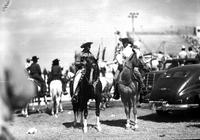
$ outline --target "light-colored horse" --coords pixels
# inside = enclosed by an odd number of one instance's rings
[[[114,78],[114,69],[108,65],[105,63],[107,62],[103,62],[106,64],[102,65],[99,65],[100,69],[100,80],[102,84],[102,94],[101,109],[105,110],[105,109],[108,105],[113,95],[112,96],[111,89],[113,88]]]
[[[57,119],[59,110],[60,108],[60,112],[63,112],[62,101],[62,82],[59,80],[53,80],[52,82],[51,80],[50,87],[50,95],[52,99],[51,102],[52,107],[51,109],[51,113],[53,116],[54,114]]]
[[[36,110],[36,111],[40,113],[41,111],[41,99],[40,95],[42,91],[41,92],[41,87],[40,87],[38,82],[37,82],[33,79],[32,78],[28,78],[28,80],[30,80],[34,85],[36,93],[36,96],[33,97],[30,101],[30,102],[25,105],[23,109],[22,107],[22,112],[21,112],[24,117],[28,117],[29,116],[29,112],[28,112],[30,104],[32,105],[32,111]],[[46,106],[47,109],[48,105],[46,93],[43,98],[44,102]],[[35,109],[35,105],[36,99],[38,104],[37,106],[37,109]]]

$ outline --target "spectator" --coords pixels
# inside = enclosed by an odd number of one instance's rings
[[[188,49],[187,59],[188,58],[196,58],[197,53],[193,51],[192,47],[190,46]]]
[[[180,52],[179,51],[178,58],[182,59],[186,59],[187,57],[187,53],[185,49],[185,46],[183,44]]]

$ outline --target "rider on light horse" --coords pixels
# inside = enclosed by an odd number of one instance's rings
[[[117,88],[117,83],[119,79],[119,75],[123,67],[123,61],[127,58],[128,58],[134,53],[135,53],[137,52],[133,49],[137,47],[133,45],[133,43],[128,39],[130,38],[120,38],[119,40],[122,42],[123,48],[122,52],[119,54],[122,55],[123,60],[117,60],[119,65],[118,68],[118,69],[115,76],[115,84],[114,89],[115,89],[113,98],[115,99],[119,99],[120,97],[120,95]],[[139,85],[139,90],[144,87],[143,79],[142,78],[141,74],[136,66],[133,70],[132,79],[134,79],[138,81]]]
[[[61,60],[57,59],[54,59],[52,62],[51,72],[50,73],[48,81],[48,83],[49,85],[51,81],[56,80],[61,80],[62,74],[62,69],[59,65],[59,61]]]

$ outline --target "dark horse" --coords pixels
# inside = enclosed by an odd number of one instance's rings
[[[72,102],[74,114],[74,124],[75,126],[77,122],[78,112],[79,110],[81,113],[81,122],[83,125],[83,130],[85,134],[87,131],[87,120],[88,112],[87,103],[89,100],[90,99],[95,99],[96,113],[96,123],[97,127],[96,127],[98,131],[101,131],[100,120],[99,122],[100,110],[100,106],[102,89],[102,85],[99,79],[99,68],[97,62],[97,60],[92,58],[89,58],[86,60],[87,62],[82,69],[78,71],[74,79],[73,88],[73,92],[77,93],[78,99],[77,103],[72,101]],[[79,81],[77,82],[76,78]],[[84,116],[84,121],[83,118],[83,114]]]
[[[130,116],[131,108],[133,107],[134,122],[133,129],[135,129],[138,127],[137,124],[137,108],[136,108],[138,96],[139,96],[138,85],[137,81],[133,78],[133,69],[136,67],[138,67],[139,62],[136,56],[136,54],[134,51],[133,53],[130,57],[126,59],[123,69],[119,76],[118,84],[117,85],[118,90],[121,95],[121,99],[123,103],[127,120],[126,128],[130,128]]]

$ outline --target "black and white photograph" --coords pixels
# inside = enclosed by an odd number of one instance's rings
[[[200,139],[200,12],[200,0],[194,0],[68,0],[0,0],[0,140],[121,140]]]

